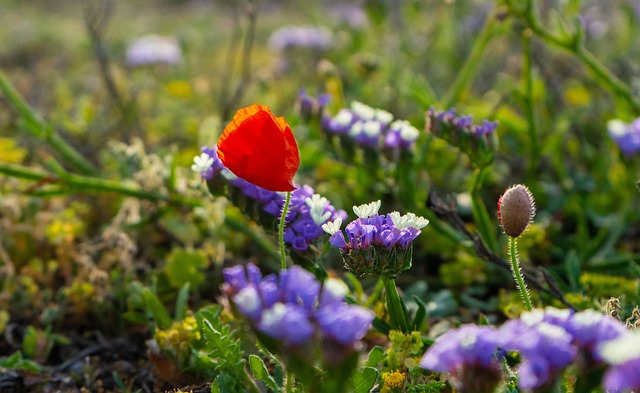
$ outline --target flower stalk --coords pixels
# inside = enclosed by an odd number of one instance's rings
[[[287,268],[286,256],[284,242],[284,232],[285,222],[291,198],[291,193],[290,191],[286,193],[285,201],[281,215],[279,226],[278,237],[280,250],[281,260],[281,269],[284,270]]]
[[[512,273],[517,284],[517,288],[519,289],[521,298],[528,312],[533,309],[531,300],[528,289],[526,286],[519,264],[519,259],[517,253],[517,238],[509,237],[509,250]]]

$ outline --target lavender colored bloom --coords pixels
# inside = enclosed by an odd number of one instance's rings
[[[503,325],[499,331],[499,343],[502,348],[510,351],[515,350],[520,352],[524,359],[519,368],[519,386],[527,389],[538,388],[542,386],[552,385],[560,374],[574,359],[577,353],[577,349],[572,342],[572,336],[562,327],[545,322],[539,322],[530,325],[522,320],[511,320]]]
[[[127,48],[125,58],[126,63],[131,67],[155,64],[165,64],[172,65],[179,64],[182,60],[181,50],[175,37],[166,37],[155,35],[148,35],[137,39],[130,44]]]
[[[575,314],[567,323],[565,328],[573,337],[575,341],[583,351],[593,356],[594,360],[598,361],[602,360],[597,350],[598,346],[604,342],[617,338],[628,333],[628,331],[620,321],[596,311],[592,310],[587,310]]]
[[[640,117],[633,122],[634,123],[629,124],[619,120],[610,120],[607,124],[608,133],[621,150],[626,156],[630,156],[634,155],[640,151]]]
[[[343,4],[338,4],[330,9],[330,16],[339,23],[343,23],[354,29],[360,29],[366,27],[368,24],[368,18],[366,12],[362,8],[355,6]]]
[[[435,342],[426,352],[420,362],[420,366],[433,371],[450,373],[455,386],[462,392],[492,392],[501,379],[501,375],[497,353],[498,337],[494,328],[486,326],[464,325],[456,329],[450,330],[438,338]]]
[[[348,347],[363,338],[369,329],[374,316],[370,311],[355,305],[348,305],[343,301],[348,290],[344,284],[331,279],[327,280],[322,287],[312,274],[298,266],[282,271],[279,278],[272,275],[262,278],[258,268],[252,264],[248,264],[246,270],[241,266],[224,269],[223,274],[225,281],[224,291],[228,294],[239,312],[249,319],[257,330],[273,338],[294,346],[304,344],[317,332],[328,339]]]
[[[382,148],[387,149],[396,149],[409,150],[414,144],[420,132],[404,120],[394,120],[393,115],[381,109],[376,109],[354,100],[349,108],[340,109],[336,115],[332,117],[326,115],[322,117],[322,127],[330,135],[338,135],[346,137],[362,147],[377,150]]]
[[[309,319],[306,313],[300,306],[293,304],[276,303],[273,307],[267,309],[262,312],[262,317],[258,325],[258,329],[263,333],[275,339],[282,340],[294,345],[298,345],[302,344],[308,340],[314,332],[314,328]]]
[[[325,224],[322,228],[331,235],[329,242],[334,246],[339,248],[346,269],[359,276],[367,274],[375,274],[387,277],[394,277],[402,271],[408,269],[411,265],[412,250],[411,245],[420,233],[422,228],[429,224],[428,220],[411,213],[402,216],[397,212],[393,212],[387,215],[379,215],[380,200],[372,203],[354,207],[354,212],[360,217],[346,225],[344,233],[340,230],[341,220],[338,225]]]
[[[473,125],[473,117],[469,115],[460,115],[456,116],[456,111],[452,108],[446,111],[436,111],[432,106],[427,113],[428,124],[427,125],[427,129],[437,134],[444,130],[446,128],[452,128],[463,134],[470,134],[478,137],[492,133],[496,130],[498,123],[485,120],[483,121],[482,125]]]
[[[330,30],[326,27],[304,26],[285,26],[273,32],[269,38],[268,43],[269,47],[277,51],[283,51],[290,48],[307,48],[319,50],[325,50],[330,48],[333,44],[333,36]]]
[[[603,387],[605,391],[613,393],[621,393],[627,391],[640,391],[640,330],[635,332],[623,335],[613,340],[604,343],[598,348],[598,352],[601,358],[607,363],[611,365],[604,375],[603,382]]]
[[[372,312],[359,306],[353,305],[342,304],[320,307],[316,313],[316,317],[321,328],[324,334],[329,337],[344,345],[349,345],[354,342],[361,340],[366,334],[370,327],[374,317]]]

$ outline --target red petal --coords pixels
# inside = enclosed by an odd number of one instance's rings
[[[218,142],[218,156],[226,167],[236,175],[256,185],[271,191],[294,191],[293,178],[299,166],[300,160],[297,144],[290,128],[283,117],[276,118],[267,106],[255,104],[239,110],[224,131]]]

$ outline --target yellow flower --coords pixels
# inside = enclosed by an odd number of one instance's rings
[[[391,389],[402,388],[404,384],[406,375],[404,372],[396,371],[390,373],[388,372],[383,373],[382,377],[383,377],[385,387],[389,387]]]

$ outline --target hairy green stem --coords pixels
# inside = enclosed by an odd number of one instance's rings
[[[521,296],[522,300],[528,312],[533,309],[532,304],[528,290],[525,283],[519,264],[519,259],[517,253],[517,238],[509,237],[509,250],[511,265],[512,272]]]
[[[0,69],[0,91],[20,117],[24,126],[25,130],[35,137],[43,140],[50,145],[52,149],[62,157],[77,170],[83,174],[88,175],[94,175],[98,173],[98,169],[80,153],[55,132],[54,127],[43,120],[26,102],[11,83],[4,73]]]
[[[280,250],[281,260],[281,269],[284,270],[287,268],[286,256],[284,242],[284,232],[285,222],[288,211],[289,206],[291,197],[291,193],[290,191],[286,193],[285,203],[281,215],[279,226],[278,237]]]
[[[490,13],[487,17],[483,28],[474,44],[470,54],[465,61],[454,82],[441,101],[441,106],[445,109],[452,107],[459,99],[465,89],[473,79],[479,69],[478,64],[481,64],[481,60],[490,41],[493,37],[496,30],[498,20],[495,13]]]

